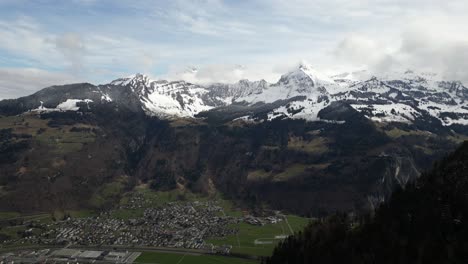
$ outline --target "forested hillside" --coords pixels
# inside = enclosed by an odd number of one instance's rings
[[[278,246],[271,258],[264,260],[267,264],[286,263],[420,263],[467,263],[468,257],[468,142],[466,142],[456,151],[436,164],[430,173],[423,174],[417,182],[410,184],[403,190],[396,191],[390,200],[379,208],[373,216],[360,217],[358,221],[349,216],[339,215],[311,224],[302,232],[290,237]]]

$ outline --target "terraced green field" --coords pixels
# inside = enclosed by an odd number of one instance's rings
[[[0,212],[0,220],[4,219],[8,219],[13,218],[20,216],[20,213],[16,212]]]
[[[0,212],[0,220],[3,221],[16,220],[31,221],[35,221],[46,224],[52,222],[52,214],[46,214],[22,215],[17,212]],[[0,227],[0,238],[16,239],[21,238],[20,233],[30,228],[26,225],[12,226],[2,224]],[[37,234],[40,234],[40,229],[32,228],[32,231]]]
[[[61,155],[72,152],[80,151],[85,144],[95,142],[95,133],[83,131],[77,132],[71,131],[72,127],[89,128],[94,128],[91,126],[82,124],[66,125],[59,127],[49,127],[47,124],[48,120],[41,119],[34,115],[25,114],[20,116],[0,117],[0,129],[12,129],[13,133],[31,135],[34,140],[37,144],[50,146],[52,154]]]

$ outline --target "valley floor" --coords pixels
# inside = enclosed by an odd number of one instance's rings
[[[139,263],[170,263],[177,258],[180,263],[248,263],[248,259],[271,255],[274,248],[281,240],[303,228],[311,220],[293,215],[284,215],[277,211],[265,210],[256,214],[236,207],[231,201],[224,199],[219,195],[212,197],[205,197],[190,192],[178,190],[163,192],[155,192],[142,185],[125,194],[118,205],[111,209],[102,212],[86,211],[59,211],[27,216],[12,212],[3,212],[0,216],[2,244],[3,251],[39,246],[48,247],[58,247],[62,246],[100,249],[111,248],[122,250],[140,251],[157,250],[159,252],[145,252],[135,261]],[[242,257],[242,261],[234,257]],[[219,257],[226,260],[218,261]],[[165,253],[165,249],[171,250]]]

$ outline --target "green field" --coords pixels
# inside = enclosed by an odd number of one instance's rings
[[[22,215],[17,212],[0,212],[0,220],[13,220],[36,221],[40,223],[46,224],[52,222],[52,214],[43,213],[43,214],[26,215]],[[17,239],[21,237],[18,232],[22,232],[30,228],[25,225],[13,226],[6,225],[4,226],[0,226],[0,237],[6,236],[10,239]],[[40,234],[40,229],[33,228],[33,233]]]
[[[21,216],[20,215],[20,213],[16,212],[0,212],[0,220],[5,219],[9,219],[13,218]]]
[[[96,127],[85,124],[63,125],[59,127],[51,127],[47,124],[50,120],[40,118],[34,114],[24,114],[16,116],[0,117],[0,129],[12,129],[12,132],[16,134],[24,134],[31,135],[34,142],[39,145],[46,145],[50,147],[50,154],[59,156],[67,153],[80,151],[84,145],[95,141],[96,135],[91,131],[82,131],[76,132],[72,131],[73,127],[87,128],[91,129]]]
[[[211,255],[184,255],[169,253],[147,252],[143,252],[135,261],[134,263],[142,263],[165,264],[231,264],[258,263],[257,261],[237,258],[219,256]]]
[[[22,215],[21,213],[17,212],[0,212],[0,220],[1,220],[22,219],[26,221],[37,221],[43,223],[47,223],[51,221],[52,221],[52,214],[46,213],[30,214]]]
[[[314,139],[309,141],[302,138],[296,137],[290,137],[288,141],[288,148],[294,150],[304,152],[320,154],[328,151],[328,145],[329,139],[322,137],[314,137]]]
[[[66,213],[70,215],[73,218],[83,218],[95,216],[98,214],[94,211],[90,210],[67,210]]]
[[[144,213],[144,209],[140,208],[138,209],[120,209],[115,211],[111,214],[114,218],[126,220],[134,218],[142,217]]]
[[[271,255],[274,247],[282,240],[274,236],[288,236],[295,232],[302,230],[308,223],[310,219],[289,215],[287,216],[288,222],[283,221],[276,224],[267,224],[263,226],[257,226],[249,224],[243,222],[238,224],[232,225],[233,228],[237,228],[239,230],[238,234],[229,236],[222,238],[213,238],[206,241],[207,243],[211,243],[215,245],[221,245],[228,244],[233,246],[231,252],[258,256],[266,256]],[[257,242],[264,242],[269,244],[262,244]]]
[[[301,175],[306,171],[310,169],[323,169],[330,165],[330,163],[307,164],[303,164],[295,163],[285,168],[280,172],[274,172],[270,171],[268,172],[263,169],[256,170],[250,171],[247,177],[248,181],[257,181],[266,180],[275,182],[279,182],[286,181],[293,178],[297,177]]]

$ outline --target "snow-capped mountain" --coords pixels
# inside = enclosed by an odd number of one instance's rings
[[[389,73],[379,76],[374,76],[365,71],[343,74],[331,77],[324,76],[306,64],[301,64],[297,69],[282,76],[278,82],[269,86],[261,93],[238,98],[237,102],[245,101],[251,105],[261,102],[266,103],[297,97],[297,100],[292,100],[272,110],[268,115],[269,119],[285,117],[290,118],[300,118],[310,120],[317,120],[319,111],[334,101],[343,101],[351,104],[353,108],[364,113],[367,117],[376,121],[389,122],[401,122],[410,123],[419,118],[428,116],[438,119],[444,125],[459,124],[468,125],[468,89],[460,81],[444,81],[434,74],[423,73],[417,74],[411,71],[407,71],[400,73]]]
[[[301,64],[296,70],[282,76],[278,82],[272,85],[262,93],[241,98],[237,101],[243,100],[251,104],[262,102],[266,103],[281,99],[288,99],[299,95],[300,99],[291,101],[284,105],[274,109],[268,115],[269,119],[281,117],[296,118],[311,120],[317,120],[319,111],[334,101],[343,101],[351,104],[353,108],[363,113],[372,120],[384,122],[401,122],[410,123],[419,118],[429,116],[438,119],[444,125],[459,124],[468,125],[468,88],[458,81],[444,81],[434,74],[425,73],[417,74],[411,71],[407,71],[400,73],[390,73],[379,76],[373,76],[364,71],[339,75],[330,78],[320,74],[309,65]]]
[[[126,78],[116,79],[106,86],[110,89],[116,89],[116,86],[128,87],[138,98],[142,104],[143,110],[149,115],[165,117],[177,116],[184,117],[192,117],[196,114],[202,111],[206,111],[214,107],[218,106],[217,98],[210,98],[208,89],[200,86],[182,81],[151,80],[149,77],[141,74],[137,74]]]
[[[142,103],[142,108],[148,115],[164,117],[193,117],[200,112],[207,111],[214,108],[231,104],[239,98],[253,94],[261,94],[269,84],[264,80],[252,82],[245,80],[241,80],[234,84],[215,83],[208,86],[203,86],[181,81],[152,80],[147,76],[140,74],[115,80],[105,86],[109,89],[118,89],[116,86],[128,87],[139,99]]]
[[[346,91],[338,93],[332,95],[332,100],[343,100],[349,103],[356,109],[364,113],[370,118],[377,121],[386,121],[405,122],[410,123],[423,116],[428,115],[441,121],[443,125],[459,124],[468,125],[468,90],[460,81],[446,81],[439,79],[437,75],[425,73],[417,74],[411,71],[407,71],[400,74],[391,74],[379,77],[374,76],[367,80],[354,82],[348,86]]]
[[[147,115],[168,118],[180,117],[193,118],[204,112],[216,111],[221,114],[227,108],[235,106],[236,117],[250,120],[259,119],[252,115],[260,108],[269,120],[276,118],[297,118],[309,120],[318,120],[319,111],[336,101],[346,102],[369,118],[376,121],[410,123],[421,118],[432,118],[440,121],[442,125],[448,126],[454,124],[468,125],[468,88],[458,81],[443,80],[435,74],[425,73],[417,73],[410,71],[373,75],[366,71],[345,73],[329,77],[321,73],[306,63],[300,63],[296,69],[283,75],[276,83],[269,83],[263,80],[257,81],[241,80],[234,84],[217,83],[206,85],[193,84],[182,80],[178,81],[153,80],[147,76],[140,74],[118,79],[104,85],[79,84],[47,88],[28,97],[20,98],[21,109],[25,111],[66,111],[92,108],[96,103],[107,104],[114,103],[123,107],[143,110]],[[12,104],[12,99],[6,102]]]

